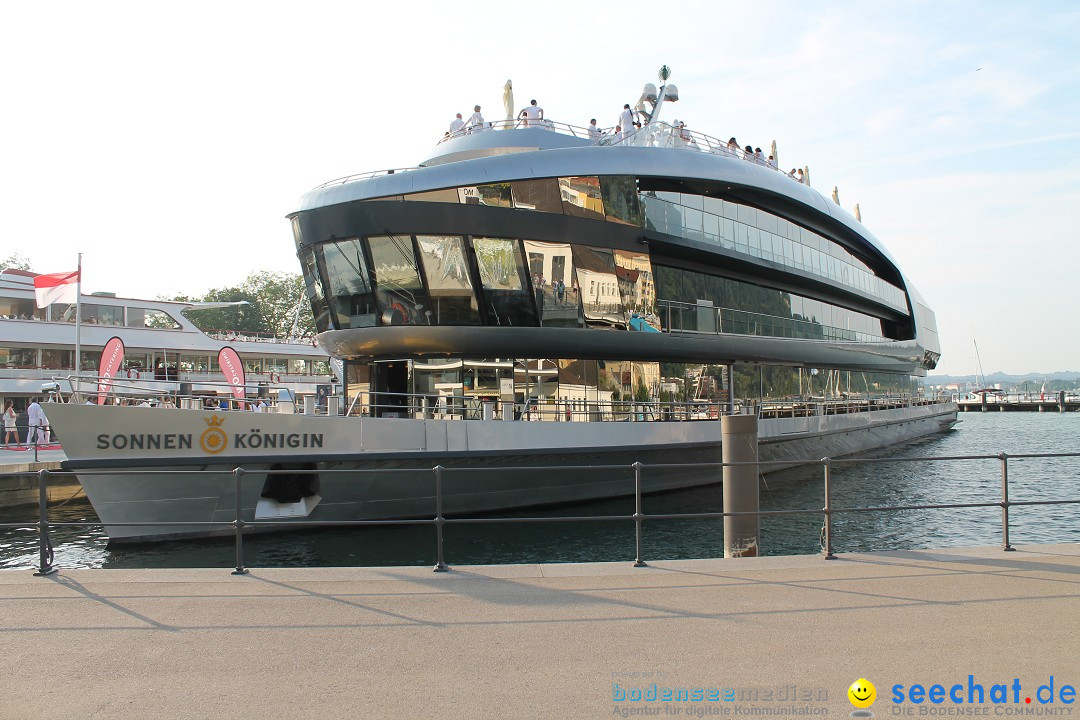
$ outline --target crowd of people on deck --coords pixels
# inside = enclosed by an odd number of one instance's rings
[[[596,118],[590,119],[587,129],[589,138],[598,142],[606,137],[611,145],[621,144],[634,133],[642,128],[642,124],[628,102],[620,112],[612,131],[607,132],[598,127]],[[732,156],[781,172],[776,159],[772,154],[766,156],[760,148],[749,145],[740,147],[735,137],[731,137],[726,145],[715,146],[708,141],[710,152]],[[486,122],[481,114],[481,105],[476,105],[472,116],[466,121],[459,112],[444,135],[444,139],[463,132],[467,134],[492,129],[492,122]],[[555,127],[552,122],[544,118],[544,112],[535,99],[531,99],[530,104],[517,114],[515,127]],[[674,120],[675,140],[679,147],[701,150],[700,146],[683,121]],[[803,169],[793,168],[786,175],[794,181],[805,184],[806,178]]]

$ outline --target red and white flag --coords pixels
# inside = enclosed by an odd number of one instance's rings
[[[37,308],[44,308],[52,304],[60,302],[74,303],[78,302],[78,292],[79,270],[70,272],[38,275],[34,278],[35,298]]]

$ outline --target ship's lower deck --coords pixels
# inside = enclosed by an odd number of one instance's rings
[[[438,477],[443,514],[462,515],[623,496],[634,494],[633,463],[642,462],[641,490],[648,493],[721,482],[720,421],[572,423],[304,417],[194,411],[147,411],[135,417],[136,408],[110,417],[112,433],[98,433],[91,448],[72,442],[66,467],[76,471],[112,541],[142,541],[230,534],[236,513],[237,483],[236,468],[240,468],[240,516],[252,525],[248,530],[267,531],[311,521],[329,523],[388,518],[434,517],[437,511],[436,466],[443,468]],[[949,429],[956,420],[956,405],[949,403],[844,414],[759,420],[759,456],[762,472],[892,445]],[[110,409],[67,405],[58,420],[62,425],[82,414]],[[173,451],[132,449],[132,442],[174,445]],[[216,457],[206,454],[216,436],[228,446]],[[263,449],[271,437],[301,447]],[[206,429],[195,439],[185,430],[200,424]],[[211,523],[215,526],[169,523]]]

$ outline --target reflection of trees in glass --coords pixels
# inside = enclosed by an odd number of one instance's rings
[[[473,242],[481,275],[481,281],[485,288],[507,289],[520,290],[522,286],[517,273],[516,250],[515,241],[496,238],[475,238]]]
[[[459,237],[417,236],[417,241],[420,248],[424,268],[430,289],[462,289],[470,287],[462,239]]]
[[[609,176],[600,178],[601,193],[607,220],[636,226],[641,226],[641,217],[636,180],[630,176]]]
[[[511,196],[510,183],[497,183],[493,184],[478,186],[476,189],[479,199],[480,204],[489,206],[506,207],[511,207]]]

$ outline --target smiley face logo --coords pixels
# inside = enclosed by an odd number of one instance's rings
[[[851,685],[848,689],[848,699],[855,708],[864,709],[870,707],[876,699],[876,688],[872,683],[864,678],[860,678]]]

